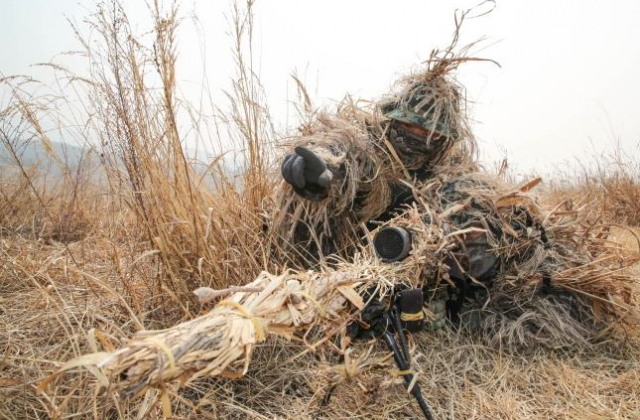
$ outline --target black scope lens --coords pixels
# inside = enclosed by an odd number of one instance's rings
[[[393,262],[401,260],[407,256],[411,247],[411,236],[407,230],[397,227],[382,227],[375,236],[373,241],[375,250],[380,259],[384,262]]]

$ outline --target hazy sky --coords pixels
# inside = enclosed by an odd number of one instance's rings
[[[640,140],[639,98],[640,92],[640,0],[611,0],[607,2],[562,0],[514,1],[498,0],[496,9],[488,16],[468,21],[463,29],[463,43],[484,36],[488,39],[477,48],[477,55],[499,61],[501,68],[488,63],[469,63],[460,68],[457,77],[466,86],[468,97],[473,100],[472,115],[476,134],[488,160],[497,159],[505,153],[522,170],[547,171],[572,161],[575,156],[582,158],[612,149],[617,140],[628,153],[637,153]],[[256,57],[273,115],[280,126],[290,125],[293,111],[287,102],[295,99],[295,89],[288,75],[295,70],[304,79],[318,104],[328,104],[349,93],[366,99],[384,94],[396,78],[428,57],[431,48],[447,46],[452,34],[454,9],[472,6],[478,1],[426,0],[258,0],[256,4]],[[0,71],[4,74],[30,74],[35,71],[30,64],[49,60],[60,52],[78,48],[64,15],[80,22],[93,8],[94,1],[52,0],[0,0]],[[179,35],[180,61],[178,76],[186,93],[197,92],[202,81],[203,57],[211,85],[215,90],[226,87],[233,71],[228,30],[229,1],[183,0],[180,5],[184,19]],[[146,29],[144,1],[123,1],[140,31]],[[56,61],[64,62],[64,56],[57,56]]]

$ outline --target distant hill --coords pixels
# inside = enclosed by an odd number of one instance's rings
[[[36,165],[45,168],[53,164],[55,160],[40,141],[30,141],[15,145],[15,150],[22,163],[27,166]],[[88,149],[60,142],[50,142],[53,154],[59,158],[61,162],[73,167],[77,165],[81,158],[84,152],[86,154]],[[15,163],[13,155],[4,143],[0,143],[0,164],[5,165],[11,165]]]
[[[81,147],[61,142],[50,142],[53,154],[48,152],[41,141],[31,141],[16,145],[16,152],[22,164],[27,168],[35,167],[39,172],[51,178],[56,178],[63,174],[61,167],[67,167],[73,172],[84,156],[85,161],[90,156],[91,166],[91,171],[97,179],[104,177],[104,172],[101,167],[97,152],[93,149]],[[239,182],[243,171],[241,162],[234,162],[235,153],[229,152],[219,162],[223,170],[235,183]],[[202,151],[198,152],[187,148],[186,153],[187,159],[191,162],[196,173],[202,175],[213,158],[207,156]],[[11,173],[17,170],[14,157],[4,143],[0,143],[0,169],[3,174]],[[205,177],[205,185],[212,186],[210,177]]]

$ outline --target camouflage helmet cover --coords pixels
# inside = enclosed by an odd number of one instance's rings
[[[441,135],[454,140],[458,135],[455,125],[453,113],[457,112],[458,107],[457,92],[454,91],[453,100],[443,98],[442,95],[438,95],[436,91],[423,82],[415,82],[401,93],[399,98],[382,105],[381,110],[384,116],[388,118],[410,124],[419,126],[437,135]]]

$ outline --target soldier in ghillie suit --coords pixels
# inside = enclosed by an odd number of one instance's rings
[[[567,218],[541,211],[535,199],[527,194],[535,182],[516,189],[505,187],[498,178],[482,172],[474,160],[475,142],[467,123],[461,87],[448,75],[460,61],[443,59],[430,61],[427,72],[401,80],[399,92],[384,99],[368,110],[363,110],[351,103],[343,104],[335,114],[319,113],[300,128],[300,135],[293,138],[281,166],[283,181],[279,193],[273,225],[290,265],[309,268],[338,259],[348,261],[379,225],[405,223],[412,217],[410,231],[432,226],[440,230],[447,243],[427,264],[417,268],[415,277],[406,280],[407,287],[423,289],[427,314],[433,327],[442,326],[445,300],[450,321],[487,331],[489,339],[521,346],[541,342],[554,346],[591,342],[604,323],[593,312],[594,300],[588,285],[583,290],[554,279],[587,263],[593,256],[586,255],[585,241],[595,240],[592,232],[581,232],[576,217],[567,225]],[[575,247],[575,237],[584,233],[582,247]]]
[[[389,220],[405,207],[414,201],[413,191],[415,187],[433,178],[440,172],[450,170],[453,163],[458,166],[471,164],[470,155],[474,142],[459,109],[460,95],[458,87],[435,73],[418,81],[406,79],[406,88],[395,97],[387,98],[381,106],[375,106],[371,113],[350,104],[342,106],[337,113],[332,115],[321,113],[312,121],[302,126],[300,135],[291,141],[295,153],[287,154],[282,163],[282,176],[287,185],[280,192],[287,211],[280,214],[275,222],[283,238],[299,250],[306,261],[314,263],[331,255],[349,256],[362,233],[362,225],[375,221],[382,222]]]
[[[432,182],[476,170],[473,160],[474,141],[464,117],[460,87],[446,77],[446,67],[436,66],[423,75],[402,80],[400,92],[385,99],[369,113],[352,105],[342,107],[336,115],[320,114],[316,120],[302,127],[300,136],[294,140],[293,153],[286,155],[282,163],[282,175],[286,185],[281,191],[280,199],[286,211],[277,216],[275,222],[290,254],[308,266],[337,257],[349,259],[366,234],[380,224],[387,222],[415,205],[421,189]],[[476,226],[477,230],[468,234],[463,247],[449,253],[447,260],[455,281],[462,283],[467,275],[480,282],[495,274],[497,259],[490,249],[486,232],[482,232],[482,217],[476,218],[469,213],[464,217],[457,217],[455,225],[461,228]],[[468,184],[470,177],[446,181],[442,186],[442,200],[461,202],[464,195],[457,185]],[[432,303],[431,308],[441,314],[443,309],[442,303]]]

